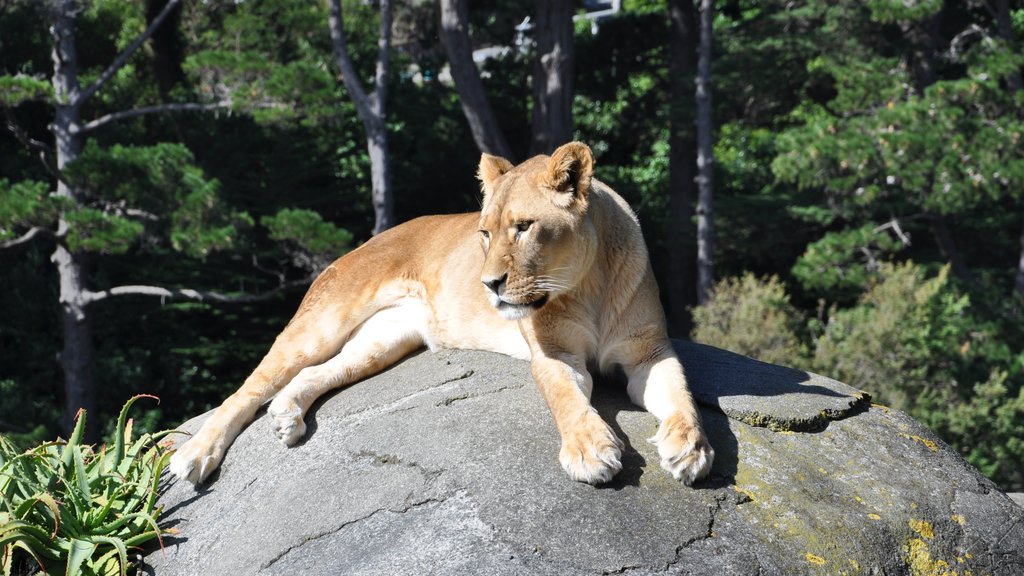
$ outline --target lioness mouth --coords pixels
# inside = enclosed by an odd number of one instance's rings
[[[504,318],[511,320],[516,320],[524,318],[534,311],[539,309],[547,303],[549,296],[545,294],[538,299],[526,304],[515,304],[507,302],[499,298],[495,298],[495,304],[498,311]]]

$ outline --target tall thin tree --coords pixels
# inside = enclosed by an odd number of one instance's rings
[[[460,103],[471,130],[474,140],[481,152],[512,159],[511,151],[487,97],[480,75],[473,58],[473,52],[469,32],[467,0],[440,0],[441,38],[448,57],[452,78],[459,96]]]
[[[714,156],[713,158],[711,70],[713,39],[713,0],[700,0],[700,37],[698,53],[698,69],[696,83],[697,114],[696,118],[697,144],[697,176],[696,181],[698,186],[697,221],[698,247],[697,264],[698,272],[697,289],[698,303],[705,303],[708,299],[714,284],[714,242],[715,234],[713,218],[713,182]]]
[[[373,233],[377,234],[394,226],[394,201],[389,168],[390,163],[386,125],[387,75],[390,57],[392,28],[392,0],[380,0],[380,20],[378,42],[378,51],[375,69],[373,91],[367,94],[349,54],[345,35],[341,0],[331,0],[328,20],[334,55],[347,90],[355,105],[366,132],[367,148],[371,165],[372,199],[375,215]]]
[[[0,248],[13,248],[37,239],[50,239],[55,247],[51,258],[58,275],[63,341],[59,359],[64,377],[65,401],[64,428],[69,429],[78,410],[83,408],[95,414],[96,398],[91,308],[96,304],[110,298],[127,295],[151,295],[209,300],[249,300],[211,292],[136,285],[115,286],[104,290],[90,289],[88,261],[92,250],[72,242],[77,225],[73,218],[87,208],[87,202],[98,202],[65,173],[82,156],[89,138],[95,131],[116,121],[154,113],[211,110],[230,106],[230,102],[208,103],[165,103],[112,112],[88,121],[83,120],[85,106],[129,61],[154,32],[180,4],[180,0],[168,0],[143,31],[87,86],[80,85],[80,66],[76,40],[76,18],[82,7],[76,0],[51,0],[46,8],[50,22],[53,70],[50,82],[53,98],[40,98],[53,105],[53,121],[48,125],[54,141],[53,147],[33,138],[17,122],[12,109],[4,108],[8,128],[25,145],[39,152],[53,176],[56,188],[52,195],[57,198],[60,209],[53,223],[33,225],[20,236],[0,243]],[[89,425],[86,435],[95,439],[96,428]]]
[[[574,3],[570,0],[537,0],[535,34],[536,49],[533,80],[533,112],[531,154],[546,154],[572,139],[573,131],[572,109],[574,66],[573,17]]]
[[[693,0],[669,0],[668,5],[670,29],[669,47],[670,57],[669,65],[670,91],[669,219],[666,237],[669,247],[667,269],[668,322],[671,334],[680,337],[688,336],[692,322],[688,309],[696,303],[695,283],[689,280],[693,278],[696,267],[693,255],[693,204],[696,194],[695,176],[696,170],[696,149],[693,108],[694,96],[693,87],[696,65],[698,34],[696,9]]]

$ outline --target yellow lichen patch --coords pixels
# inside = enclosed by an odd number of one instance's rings
[[[754,494],[749,490],[734,485],[733,487],[734,491],[747,497],[750,502],[756,501]]]
[[[912,530],[924,538],[928,540],[934,539],[934,529],[931,523],[923,520],[909,519],[909,524]]]
[[[864,500],[859,495],[855,495],[854,498],[858,503],[863,504],[864,504]]]
[[[816,470],[818,470],[818,472],[824,475],[828,475],[828,472],[823,468],[820,467]]]
[[[825,559],[810,552],[807,552],[805,555],[806,560],[811,563],[818,565],[825,565]]]
[[[920,539],[912,538],[904,548],[906,556],[912,576],[960,576],[957,571],[950,570],[949,564],[941,559],[932,559],[927,543]]]
[[[905,434],[901,433],[900,436],[910,439],[923,445],[933,452],[937,452],[939,449],[938,444],[935,442],[926,438],[916,435]]]
[[[966,524],[966,520],[964,516],[957,514],[953,514],[951,517],[952,520],[961,526],[965,526]]]
[[[870,513],[866,516],[870,519],[876,521],[881,520],[881,516],[877,514],[873,513]]]

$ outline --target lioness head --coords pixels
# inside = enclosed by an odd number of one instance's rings
[[[517,166],[502,158],[485,154],[481,158],[478,175],[482,183],[483,201],[479,229],[483,249],[486,255],[481,277],[487,296],[503,317],[512,321],[524,318],[575,287],[585,275],[593,261],[597,235],[588,216],[588,197],[591,187],[593,159],[590,149],[582,143],[574,142],[559,147],[551,156],[537,156]]]

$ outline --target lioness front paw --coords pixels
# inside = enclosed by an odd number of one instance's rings
[[[288,400],[281,396],[277,396],[271,403],[268,409],[271,419],[271,427],[276,437],[286,446],[292,446],[305,435],[306,427],[301,408],[294,401]]]
[[[714,452],[699,425],[688,422],[681,414],[667,418],[662,422],[656,435],[648,440],[656,445],[661,459],[661,467],[672,474],[674,478],[688,485],[704,477],[710,472],[714,458]]]
[[[609,482],[621,469],[621,451],[624,445],[607,424],[595,413],[589,413],[579,425],[563,433],[559,459],[563,468],[573,480],[584,482],[594,485]]]
[[[169,460],[168,469],[174,475],[193,484],[200,484],[218,467],[224,454],[214,447],[212,442],[206,441],[204,437],[197,435],[178,448]]]

